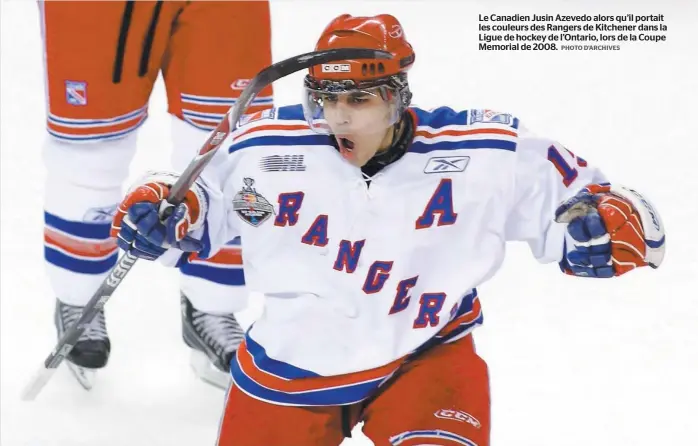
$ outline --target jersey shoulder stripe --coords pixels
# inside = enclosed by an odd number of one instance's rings
[[[477,110],[456,111],[448,107],[441,107],[430,111],[426,111],[418,108],[410,108],[415,124],[415,135],[409,150],[413,153],[426,153],[438,150],[476,149],[490,149],[512,151],[516,150],[518,133],[517,129],[518,121],[515,122],[512,116],[508,121],[503,118],[493,119],[472,118],[483,115]]]
[[[243,117],[239,125],[231,135],[230,140],[231,144],[228,149],[229,154],[245,148],[264,146],[296,146],[319,145],[331,145],[331,141],[328,135],[317,133],[311,129],[305,120],[301,104],[267,110]]]

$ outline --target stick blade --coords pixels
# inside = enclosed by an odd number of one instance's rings
[[[40,368],[35,373],[30,381],[25,386],[22,390],[19,398],[23,401],[33,401],[53,375],[57,369],[53,368],[47,368],[43,363]]]

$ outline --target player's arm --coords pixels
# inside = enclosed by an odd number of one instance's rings
[[[168,266],[180,265],[192,252],[197,252],[202,259],[213,255],[228,241],[240,235],[236,222],[228,208],[232,206],[232,197],[226,189],[227,180],[236,166],[238,154],[228,154],[228,149],[236,132],[229,135],[202,174],[191,187],[182,203],[171,209],[162,217],[170,189],[179,178],[179,174],[171,172],[148,172],[131,188],[117,209],[112,225],[111,236],[116,237],[119,247],[137,257],[149,260],[158,259]]]
[[[665,247],[664,227],[660,217],[653,205],[636,191],[609,182],[601,172],[560,144],[547,139],[524,135],[520,137],[517,146],[516,174],[513,200],[506,226],[507,239],[527,241],[535,257],[542,262],[558,261],[564,273],[587,277],[610,277],[620,275],[637,267],[649,265],[656,267],[662,262]]]

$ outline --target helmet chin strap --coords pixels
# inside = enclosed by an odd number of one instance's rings
[[[414,124],[411,116],[406,110],[398,121],[392,128],[393,135],[391,143],[388,148],[379,151],[365,164],[364,169],[374,173],[369,173],[371,176],[386,166],[398,160],[403,156],[412,140],[414,129]]]
[[[399,139],[399,138],[402,133],[402,129],[404,129],[404,114],[396,123],[392,125],[391,129],[392,133],[388,147],[380,147],[377,151],[375,156],[391,150],[396,143]]]

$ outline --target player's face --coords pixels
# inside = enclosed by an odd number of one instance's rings
[[[357,166],[364,166],[385,143],[391,127],[394,122],[394,106],[379,95],[363,91],[356,91],[344,94],[327,96],[324,100],[324,115],[328,125],[337,140],[341,155],[348,161]]]
[[[357,166],[362,166],[375,155],[377,151],[388,146],[392,135],[392,126],[397,122],[399,113],[399,95],[392,89],[384,86],[365,89],[344,91],[337,93],[331,93],[308,89],[304,106],[307,121],[316,132],[333,134],[338,143],[341,155],[348,161]]]

